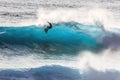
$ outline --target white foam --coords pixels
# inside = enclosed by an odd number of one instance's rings
[[[12,20],[11,21],[8,19],[9,20],[4,19],[6,20],[1,19],[3,20],[3,23],[1,23],[0,22],[1,26],[12,27],[10,26],[15,27],[20,27],[32,25],[37,25],[39,28],[42,24],[43,25],[49,24],[47,22],[55,23],[62,22],[66,22],[73,21],[81,23],[87,25],[85,24],[90,25],[95,25],[97,21],[98,23],[99,21],[100,25],[103,25],[106,30],[110,30],[112,28],[110,27],[115,28],[120,28],[120,26],[119,21],[120,23],[119,15],[116,15],[117,13],[104,8],[103,8],[96,6],[97,7],[92,6],[94,7],[89,7],[73,8],[40,8],[35,12],[36,14],[36,18],[30,19],[32,18],[28,19],[19,19],[15,18],[15,20]],[[12,21],[14,22],[10,22]]]
[[[116,51],[106,50],[104,51],[99,54],[97,54],[89,52],[84,52],[82,56],[81,55],[77,58],[78,60],[77,59],[78,64],[77,62],[77,67],[80,66],[81,68],[85,68],[90,67],[96,70],[103,71],[110,70],[108,69],[115,70],[120,70],[120,63],[119,65],[120,59],[119,60],[120,54],[119,53],[120,51]]]
[[[33,68],[49,65],[59,65],[68,67],[75,68],[82,70],[85,70],[91,67],[92,68],[99,71],[105,71],[110,69],[115,70],[120,70],[120,63],[119,65],[120,59],[119,60],[120,55],[119,53],[120,51],[116,51],[112,52],[111,50],[106,50],[102,52],[98,54],[97,54],[90,52],[86,51],[81,54],[80,55],[75,57],[71,57],[66,55],[62,56],[56,56],[52,55],[47,58],[43,59],[45,58],[42,56],[38,58],[37,56],[41,56],[39,55],[32,55],[20,56],[22,57],[18,56],[8,57],[8,58],[4,56],[1,55],[0,62],[0,68],[5,69],[10,68],[10,69],[14,68],[12,69],[23,68]],[[57,59],[58,58],[60,59]]]
[[[53,23],[64,22],[74,21],[84,24],[91,24],[93,25],[97,23],[95,22],[98,22],[102,24],[105,28],[106,29],[108,29],[112,27],[114,28],[115,27],[119,28],[120,26],[119,22],[118,21],[120,20],[116,20],[114,16],[115,13],[112,12],[106,9],[97,7],[98,8],[92,8],[85,7],[83,8],[60,8],[54,9],[54,8],[52,9],[48,8],[50,9],[46,8],[40,8],[38,11],[38,15],[37,13],[38,18],[38,22],[35,24],[39,24],[43,25],[47,23],[48,21]]]

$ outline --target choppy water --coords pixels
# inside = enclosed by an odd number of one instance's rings
[[[120,0],[83,0],[85,1],[79,0],[39,0],[0,0],[0,80],[58,80],[120,80],[120,66],[119,62],[120,52],[119,50],[120,46],[120,17]],[[44,30],[48,25],[47,21],[48,22],[52,22],[53,28],[48,31],[46,34]]]

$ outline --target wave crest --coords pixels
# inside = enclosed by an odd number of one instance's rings
[[[50,9],[46,8],[40,8],[38,11],[37,17],[38,15],[38,20],[37,24],[38,24],[42,25],[47,24],[48,21],[53,23],[66,22],[74,21],[77,22],[84,24],[88,24],[89,26],[89,24],[93,25],[96,24],[97,26],[99,22],[99,25],[103,25],[107,30],[111,27],[118,27],[120,26],[118,22],[117,24],[114,18],[114,14],[108,10],[107,9],[97,8],[72,8],[74,9],[68,8],[63,8],[65,9],[61,8],[53,9],[48,8]],[[97,21],[97,24],[96,23]]]

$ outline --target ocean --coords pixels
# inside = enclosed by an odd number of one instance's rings
[[[120,40],[120,0],[0,0],[0,80],[120,80]],[[52,29],[51,27],[46,34],[45,30],[49,25],[50,22],[52,25]]]

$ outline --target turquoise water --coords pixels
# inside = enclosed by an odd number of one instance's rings
[[[15,46],[21,45],[17,48],[22,48],[23,46],[27,47],[31,49],[35,49],[36,47],[43,48],[47,50],[48,47],[57,49],[58,53],[61,49],[62,52],[67,51],[64,53],[71,51],[72,48],[73,52],[72,50],[73,54],[75,52],[86,50],[90,50],[95,51],[102,49],[104,46],[103,44],[98,42],[98,40],[102,39],[105,35],[105,32],[100,28],[96,26],[88,25],[84,25],[74,22],[70,22],[66,23],[63,23],[53,24],[53,28],[48,31],[46,34],[44,30],[46,26],[38,26],[40,27],[33,25],[29,26],[15,27],[0,27],[0,31],[5,33],[0,34],[0,41],[2,48],[16,48]]]

